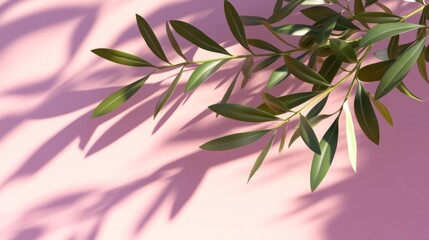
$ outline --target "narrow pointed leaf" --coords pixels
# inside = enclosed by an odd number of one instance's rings
[[[141,34],[145,41],[148,46],[155,55],[162,60],[168,63],[170,63],[169,62],[157,38],[152,29],[146,20],[142,17],[137,14],[136,15],[137,24]]]
[[[92,114],[92,118],[94,118],[99,117],[108,113],[114,110],[120,106],[134,95],[144,84],[149,77],[150,75],[147,76],[142,78],[118,90],[103,100],[96,108],[93,112]]]
[[[252,177],[253,177],[256,172],[260,167],[265,159],[268,153],[272,146],[274,138],[274,134],[266,146],[260,154],[254,164],[249,175],[248,182],[249,182]]]
[[[311,118],[307,118],[310,125],[310,126],[314,128],[318,124],[322,121],[332,116],[333,115],[323,114]],[[301,133],[300,126],[298,123],[293,133],[289,142],[288,147],[290,147],[295,141],[301,137]]]
[[[98,48],[100,49],[93,49],[92,52],[97,55],[105,59],[119,64],[137,67],[153,67],[153,65],[148,62],[147,61],[136,56],[128,53],[112,49],[102,48]]]
[[[365,8],[362,2],[362,0],[355,0],[354,3],[354,15],[357,15],[362,13],[365,12]]]
[[[362,130],[369,139],[373,142],[378,145],[380,137],[379,132],[379,127],[376,115],[375,114],[368,94],[361,84],[358,84],[358,89],[355,97],[354,104],[355,115]]]
[[[423,79],[428,83],[429,83],[428,73],[426,64],[425,57],[426,47],[424,47],[420,54],[420,55],[417,61],[417,64],[419,72]]]
[[[371,94],[370,97],[370,98],[373,104],[376,108],[378,111],[387,122],[392,126],[393,126],[393,119],[389,111],[385,105],[379,100],[375,100]]]
[[[313,26],[308,25],[296,24],[286,24],[288,25],[284,25],[272,28],[273,31],[282,34],[295,36],[312,35],[316,35],[320,33],[320,29],[317,28]]]
[[[224,10],[227,21],[228,24],[231,31],[236,39],[243,47],[251,52],[251,51],[248,45],[245,30],[242,22],[239,15],[234,7],[229,1],[225,0],[224,5]]]
[[[193,90],[199,86],[206,81],[210,77],[224,64],[229,60],[216,60],[214,61],[206,62],[196,68],[190,77],[187,83],[185,93],[189,92]]]
[[[389,59],[393,59],[397,58],[398,54],[399,41],[400,35],[395,35],[390,39],[389,44],[387,50],[387,54]]]
[[[200,30],[190,24],[187,23],[182,21],[175,20],[171,20],[170,23],[173,28],[177,33],[190,42],[203,49],[210,51],[228,55],[232,55],[230,53]]]
[[[227,90],[224,95],[221,101],[221,103],[227,103],[227,102],[229,99],[232,93],[237,81],[239,74],[240,73],[237,73]]]
[[[331,165],[336,152],[338,140],[338,117],[327,131],[320,142],[321,154],[315,154],[313,158],[312,163],[310,175],[310,180],[311,190],[314,191],[320,184],[326,175]]]
[[[400,82],[396,87],[399,91],[410,98],[415,100],[418,101],[423,102],[423,100],[417,96],[407,88],[405,84],[402,82]]]
[[[345,101],[343,105],[343,109],[345,113],[346,119],[346,136],[348,153],[349,159],[353,169],[356,173],[357,153],[357,148],[356,139],[353,120],[350,109],[348,103],[348,101]]]
[[[336,14],[327,20],[323,25],[316,41],[318,45],[325,45],[330,37],[333,30],[340,15],[341,14]]]
[[[343,61],[348,63],[352,63],[357,62],[357,55],[355,51],[352,46],[345,41],[340,39],[330,39],[330,46],[333,52],[337,57]]]
[[[329,97],[329,95],[328,95],[318,103],[307,113],[306,118],[309,119],[310,119],[318,115],[322,111],[326,104]]]
[[[301,80],[308,83],[329,86],[329,85],[325,79],[318,73],[312,69],[297,60],[293,58],[288,56],[284,56],[285,64],[289,70],[292,75]]]
[[[248,39],[247,41],[249,45],[253,46],[260,49],[267,50],[273,52],[281,52],[281,50],[269,43],[263,40],[257,39]]]
[[[279,147],[279,152],[283,152],[282,151],[284,148],[286,142],[286,138],[288,130],[288,126],[290,125],[287,124],[284,129],[282,135]]]
[[[273,115],[269,113],[259,109],[237,104],[215,104],[208,107],[213,111],[217,113],[222,116],[236,120],[248,122],[265,122],[270,121],[281,120]]]
[[[240,16],[240,18],[244,26],[255,26],[263,24],[261,23],[268,20],[265,20],[267,19],[257,16]]]
[[[422,51],[424,46],[425,38],[424,38],[411,47],[405,51],[401,55],[389,68],[383,76],[377,88],[375,95],[375,99],[377,100],[389,92],[402,81],[402,80],[408,73],[417,61]]]
[[[257,72],[262,70],[266,68],[275,62],[281,57],[277,55],[275,56],[273,56],[266,58],[260,62],[253,68],[252,72]]]
[[[166,22],[166,29],[167,35],[171,45],[178,55],[182,57],[183,59],[187,61],[187,59],[185,55],[183,53],[178,43],[171,30],[168,22]]]
[[[407,32],[424,27],[426,26],[420,25],[410,23],[400,22],[397,22],[393,23],[387,23],[379,24],[370,29],[362,38],[360,41],[360,47],[368,46],[369,45],[384,39],[392,37],[399,34]]]
[[[300,105],[304,103],[321,93],[322,92],[313,91],[315,92],[309,92],[295,93],[279,97],[279,100],[281,100],[289,110]],[[261,104],[261,105],[257,107],[257,108],[262,110],[273,114],[272,110],[270,110],[266,104]]]
[[[248,56],[250,57],[247,57],[242,66],[241,71],[242,72],[244,77],[242,82],[241,87],[242,89],[247,85],[248,81],[251,77],[253,70],[253,56]]]
[[[289,109],[285,106],[283,102],[281,101],[276,97],[272,95],[265,92],[262,95],[263,100],[266,105],[274,112],[277,114],[275,115],[285,113],[289,111]]]
[[[336,55],[332,55],[327,58],[326,58],[321,67],[319,71],[319,74],[329,83],[331,83],[337,74],[341,67],[342,63],[342,62]],[[314,91],[318,91],[323,90],[327,88],[327,86],[319,85],[314,85],[312,89]]]
[[[313,7],[307,8],[300,11],[305,15],[305,16],[317,22],[323,21],[328,19],[337,14],[339,13],[327,7],[323,6],[315,6]],[[343,16],[339,16],[336,25],[334,29],[336,30],[340,30],[344,31],[345,30],[352,29],[359,30],[359,27],[352,23],[352,21],[348,19]]]
[[[395,61],[396,60],[386,60],[388,61],[384,61],[368,65],[362,68],[358,71],[358,77],[361,81],[370,82],[377,81],[381,80],[381,79],[389,68]]]
[[[279,10],[278,14],[276,15],[274,19],[270,19],[271,21],[269,22],[273,23],[277,22],[285,18],[291,14],[299,5],[305,1],[306,0],[291,0],[286,6]]]
[[[287,67],[285,66],[281,66],[272,72],[267,83],[267,88],[270,89],[277,85],[287,78],[290,74],[290,73]]]
[[[269,132],[272,130],[257,130],[259,131],[255,131],[239,133],[229,135],[219,138],[210,141],[200,146],[200,148],[205,149],[203,150],[217,151],[233,149],[241,147],[252,143],[260,139]]]
[[[300,115],[300,131],[301,137],[306,145],[314,152],[318,154],[322,153],[321,152],[318,139],[311,126],[308,122],[306,118],[304,116]]]
[[[382,23],[397,22],[403,19],[401,17],[391,13],[381,12],[364,12],[354,16],[353,19],[355,19],[361,22],[366,23]]]
[[[156,118],[156,117],[160,111],[164,106],[170,98],[172,95],[182,75],[184,68],[183,66],[171,84],[165,92],[164,95],[157,104],[155,108],[154,118]]]

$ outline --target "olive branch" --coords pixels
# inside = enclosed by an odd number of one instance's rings
[[[354,115],[363,133],[375,144],[380,144],[380,135],[379,126],[374,107],[389,124],[394,125],[389,109],[379,100],[395,88],[414,100],[421,101],[402,81],[416,64],[423,80],[429,83],[426,64],[429,60],[429,47],[425,47],[429,16],[429,9],[423,0],[416,1],[419,5],[415,10],[403,16],[396,15],[382,1],[372,0],[341,1],[337,0],[276,0],[272,15],[266,18],[258,16],[240,16],[229,1],[225,0],[224,5],[225,16],[230,30],[236,40],[249,54],[234,55],[193,25],[179,20],[172,20],[166,23],[166,31],[170,44],[183,61],[179,63],[171,63],[148,22],[143,17],[136,15],[137,24],[143,38],[152,52],[166,64],[157,66],[137,56],[125,52],[105,48],[95,49],[91,51],[101,57],[116,63],[136,67],[145,67],[155,69],[152,73],[118,90],[102,101],[94,111],[92,117],[99,117],[113,111],[130,98],[140,89],[153,73],[162,69],[180,69],[171,84],[160,98],[154,112],[155,118],[171,97],[186,68],[194,69],[186,83],[185,94],[195,90],[206,81],[226,63],[233,60],[241,60],[242,64],[231,82],[220,103],[209,106],[212,111],[224,117],[244,122],[273,122],[272,128],[238,133],[217,138],[200,146],[202,149],[214,151],[238,148],[257,141],[267,134],[271,134],[269,141],[256,160],[248,178],[250,180],[263,163],[277,134],[280,138],[279,153],[284,148],[291,119],[299,119],[289,140],[289,146],[299,138],[314,152],[310,175],[311,191],[315,190],[326,175],[333,161],[338,143],[339,118],[344,113],[346,121],[346,139],[349,157],[353,170],[356,171],[357,147],[352,113],[349,107],[349,97],[355,91],[353,103]],[[252,74],[267,68],[278,60],[284,61],[282,66],[273,70],[266,84],[267,91],[276,88],[291,75],[297,79],[312,86],[311,91],[294,93],[282,96],[274,96],[266,91],[262,91],[263,102],[257,107],[227,103],[242,74],[241,88],[245,87]],[[176,39],[176,34],[198,47],[208,51],[225,55],[219,58],[204,60],[191,60],[184,55]],[[263,27],[290,49],[285,51],[262,39],[247,39],[245,28],[254,26]],[[344,84],[349,86],[339,109],[331,114],[321,113],[328,102],[329,94]],[[280,23],[299,8],[300,13],[315,23],[311,24],[286,24]],[[373,53],[380,61],[365,65],[365,61],[373,46],[383,40],[389,40],[387,48]],[[329,118],[334,118],[333,122],[319,141],[313,129],[318,123]],[[400,36],[415,31],[415,39],[407,43],[400,43]],[[371,82],[377,84],[376,92],[372,93],[363,87]],[[297,47],[288,41],[286,37],[300,37]],[[420,13],[419,23],[413,23],[406,21],[411,17]],[[254,53],[253,49],[262,49],[265,53]],[[335,11],[330,6],[340,7],[342,11]],[[258,64],[254,64],[254,58],[262,59]],[[323,62],[319,67],[317,62]]]

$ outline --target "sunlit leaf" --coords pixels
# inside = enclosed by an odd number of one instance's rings
[[[397,22],[393,23],[385,23],[377,25],[370,29],[368,31],[362,38],[360,41],[360,47],[368,46],[369,45],[384,39],[392,37],[399,34],[407,32],[424,27],[426,26],[420,25],[410,23],[400,22]]]
[[[348,103],[348,101],[345,101],[343,105],[343,109],[345,113],[346,117],[346,136],[348,153],[349,159],[353,169],[356,173],[357,153],[357,148],[356,139],[353,120],[350,109]]]
[[[254,164],[252,168],[248,178],[248,183],[252,177],[253,177],[256,172],[260,167],[265,159],[273,143],[274,138],[274,134],[266,146],[260,154]]]
[[[339,39],[330,39],[329,42],[330,42],[330,46],[335,55],[344,62],[351,63],[357,62],[357,55],[355,51],[351,45],[349,45],[346,41]]]
[[[224,64],[229,60],[215,60],[213,61],[205,62],[194,70],[187,83],[186,87],[185,92],[189,92],[193,90],[199,86],[207,80]]]
[[[238,133],[226,136],[212,140],[200,146],[200,148],[205,149],[203,150],[217,151],[233,149],[241,147],[252,143],[260,139],[269,132],[272,130],[257,130],[259,131],[254,131],[248,132]]]
[[[283,65],[283,66],[280,67],[273,71],[269,78],[267,85],[267,88],[270,89],[277,85],[287,78],[290,74],[290,73],[287,67]]]
[[[93,49],[92,52],[97,55],[101,57],[110,61],[124,65],[132,66],[137,67],[153,67],[153,65],[148,62],[147,61],[136,56],[128,53],[112,49],[102,48],[98,48],[100,49]]]
[[[177,75],[171,84],[165,92],[163,98],[160,98],[160,100],[157,104],[155,108],[154,118],[156,118],[156,117],[160,111],[164,106],[170,98],[174,91],[182,75],[184,68],[183,66],[182,68]]]
[[[376,115],[375,114],[368,94],[359,82],[354,102],[354,108],[356,117],[360,126],[362,130],[369,139],[373,142],[378,145],[380,137],[379,131],[379,127]]]
[[[379,100],[375,100],[371,94],[370,97],[370,98],[373,104],[376,108],[378,111],[387,122],[392,126],[393,126],[393,120],[391,115],[389,111],[385,105]]]

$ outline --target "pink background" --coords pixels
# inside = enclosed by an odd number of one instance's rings
[[[189,72],[184,76],[172,100],[154,121],[152,115],[158,97],[168,86],[174,71],[154,75],[131,101],[114,113],[95,120],[88,117],[98,103],[116,89],[137,79],[149,71],[114,64],[97,58],[89,50],[101,47],[115,48],[138,54],[149,60],[156,62],[141,38],[135,25],[135,12],[149,20],[163,45],[167,45],[164,23],[170,19],[180,19],[193,23],[236,54],[244,53],[227,29],[221,0],[142,1],[98,0],[60,1],[42,0],[0,1],[0,234],[0,239],[15,240],[63,240],[184,239],[249,239],[331,239],[335,240],[390,239],[429,239],[429,209],[428,109],[428,103],[414,102],[395,91],[383,99],[393,115],[395,127],[391,127],[379,116],[382,134],[380,147],[373,145],[361,133],[358,126],[358,173],[354,174],[348,161],[343,128],[336,158],[329,174],[316,192],[310,194],[309,181],[311,153],[300,140],[282,154],[277,154],[278,141],[260,170],[249,185],[245,182],[254,161],[268,139],[241,149],[225,152],[207,152],[199,150],[198,146],[208,140],[230,133],[264,127],[214,117],[207,109],[208,105],[219,102],[238,63],[230,63],[200,89],[185,98],[182,93]],[[257,104],[269,71],[257,73],[243,92],[235,92],[231,102]],[[269,15],[274,1],[231,1],[242,15]],[[429,88],[414,69],[405,82],[422,98],[429,99]],[[188,55],[198,59],[209,59],[213,55],[180,40]],[[416,4],[393,0],[391,5],[400,13],[408,13]],[[292,80],[284,91],[304,91],[309,87]],[[257,28],[248,31],[249,36],[268,36],[265,30]],[[180,62],[168,45],[165,49],[172,62]],[[339,102],[344,90],[332,96],[332,103]],[[320,137],[330,121],[319,126],[317,132]]]

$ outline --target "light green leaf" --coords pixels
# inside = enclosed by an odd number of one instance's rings
[[[137,14],[136,13],[136,18],[137,24],[141,34],[149,48],[157,57],[166,62],[169,63],[169,62],[157,38],[152,29],[146,20],[142,17]]]
[[[329,42],[330,42],[330,46],[333,52],[337,57],[343,61],[348,63],[352,63],[357,62],[357,55],[355,51],[352,46],[345,41],[340,39],[330,39]]]
[[[250,180],[256,172],[260,167],[265,159],[273,143],[274,138],[274,134],[266,146],[260,154],[254,164],[249,175],[248,182],[250,181]]]
[[[91,117],[96,118],[104,115],[114,110],[120,106],[134,95],[144,84],[149,77],[150,75],[147,76],[142,78],[118,90],[103,100],[96,108],[93,112]]]
[[[426,26],[420,25],[410,23],[400,22],[397,22],[393,23],[385,23],[377,25],[370,29],[368,31],[362,38],[360,42],[360,47],[368,46],[369,45],[384,39],[392,37],[399,34],[407,32],[424,27]]]
[[[310,118],[308,118],[307,117],[309,125],[314,128],[318,124],[322,121],[332,116],[333,115],[323,114],[322,115],[318,115],[314,117]],[[293,133],[289,142],[288,147],[290,147],[301,135],[300,131],[300,126],[298,123]]]
[[[240,16],[240,18],[244,26],[255,26],[263,24],[261,23],[268,20],[265,20],[267,19],[261,17],[255,16]]]
[[[242,22],[239,15],[234,7],[229,1],[225,0],[224,3],[224,10],[227,21],[228,24],[231,31],[238,42],[246,49],[251,52],[251,51],[248,45],[245,30]]]
[[[217,113],[222,116],[236,120],[248,122],[265,122],[270,121],[281,120],[273,115],[269,113],[259,109],[246,106],[237,104],[215,104],[208,107],[213,111]]]
[[[313,26],[308,25],[296,24],[286,24],[288,25],[284,25],[272,28],[273,31],[278,33],[283,34],[295,36],[312,35],[316,35],[320,33],[319,29]]]
[[[174,91],[182,75],[184,68],[183,66],[171,84],[165,92],[163,98],[160,98],[160,100],[157,104],[155,108],[154,118],[156,118],[156,117],[160,111],[164,106],[170,98]]]
[[[321,150],[319,144],[319,142],[316,135],[313,130],[311,126],[308,122],[306,118],[300,114],[300,128],[299,126],[301,137],[306,145],[314,152],[318,154],[321,154]]]
[[[389,111],[385,105],[379,100],[375,100],[371,94],[370,97],[370,98],[372,102],[376,108],[385,120],[392,126],[393,126],[393,120],[391,115]]]
[[[400,82],[396,87],[400,92],[409,97],[412,99],[416,100],[417,101],[423,102],[423,100],[417,96],[407,88],[405,84],[402,82]]]
[[[348,153],[349,159],[353,169],[356,173],[357,153],[357,148],[356,139],[353,120],[350,109],[348,103],[348,101],[345,101],[343,105],[343,109],[345,113],[346,117],[346,136]]]
[[[380,137],[379,131],[379,127],[376,115],[375,114],[368,94],[359,82],[357,92],[355,97],[354,104],[355,115],[362,130],[369,139],[373,142],[378,145]]]
[[[238,77],[240,73],[241,72],[238,72],[231,83],[224,95],[221,101],[221,103],[227,103],[227,102],[229,99],[236,84]]]
[[[267,85],[267,88],[270,89],[277,85],[284,80],[290,75],[290,73],[287,67],[283,65],[283,66],[280,67],[273,71],[269,78]]]
[[[338,141],[338,117],[330,127],[325,134],[320,142],[321,154],[315,154],[312,161],[311,171],[310,175],[310,179],[311,191],[314,191],[320,184],[326,175],[331,165],[336,152],[337,145]]]
[[[116,63],[135,67],[153,67],[153,65],[148,62],[147,61],[136,56],[128,53],[112,49],[102,48],[98,48],[100,49],[95,49],[91,50],[93,53],[103,58]]]
[[[211,77],[220,67],[228,61],[229,60],[215,60],[213,61],[205,62],[194,70],[188,81],[186,86],[185,93],[189,92],[195,89]]]
[[[425,38],[423,38],[415,44],[405,51],[401,55],[389,68],[383,76],[377,88],[374,98],[377,100],[389,92],[402,81],[402,80],[408,73],[417,61],[422,51],[424,46]]]
[[[203,150],[217,151],[233,149],[241,147],[252,143],[258,140],[268,133],[268,132],[272,130],[257,130],[259,131],[254,131],[248,132],[238,133],[226,136],[212,140],[200,146],[200,148],[205,149]]]
[[[210,51],[228,55],[232,55],[230,53],[200,30],[188,23],[182,21],[176,20],[171,20],[170,23],[173,28],[177,33],[190,42],[203,49]]]

